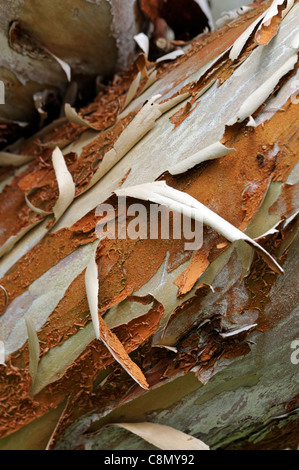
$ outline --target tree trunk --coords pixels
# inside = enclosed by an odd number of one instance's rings
[[[3,0],[0,6],[0,41],[1,47],[0,70],[0,79],[5,85],[5,106],[0,107],[0,119],[12,125],[29,125],[39,107],[36,94],[43,93],[43,105],[63,100],[65,96],[70,97],[70,84],[76,84],[80,93],[86,94],[86,88],[92,88],[92,82],[98,75],[100,82],[111,77],[116,68],[127,66],[134,59],[135,43],[133,36],[141,31],[145,22],[136,0],[121,1],[117,0],[67,0],[63,2],[56,0],[31,0],[11,1]]]
[[[141,53],[133,64],[98,95],[95,101],[78,113],[68,106],[65,120],[59,120],[22,144],[15,155],[0,152],[1,170],[0,283],[2,287],[0,332],[5,352],[5,364],[0,365],[0,449],[155,449],[154,441],[118,424],[147,422],[170,426],[200,440],[213,449],[281,449],[298,447],[298,257],[298,154],[297,119],[299,3],[283,1],[278,9],[267,10],[273,2],[256,2],[249,11],[221,29],[201,35],[174,60],[151,63]],[[190,210],[194,219],[204,217],[203,243],[200,249],[186,249],[187,235],[149,238],[150,214],[155,201],[173,210]],[[122,215],[119,195],[126,195],[127,207],[139,203],[138,224],[149,229],[143,238],[112,236],[114,224],[122,230],[133,228],[134,212]],[[100,204],[109,204],[113,211],[105,238],[98,240],[96,230],[103,222]],[[272,18],[271,27],[262,21],[266,10]],[[170,224],[174,223],[174,214],[170,212]]]

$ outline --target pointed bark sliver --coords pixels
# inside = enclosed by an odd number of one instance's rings
[[[115,359],[126,371],[143,389],[148,390],[149,386],[141,370],[130,358],[124,347],[117,337],[109,328],[100,315],[99,318],[101,339],[107,348]]]
[[[47,216],[53,213],[56,221],[57,222],[74,200],[75,196],[75,184],[73,180],[72,176],[68,169],[63,155],[60,149],[56,147],[52,154],[52,161],[54,169],[59,191],[59,195],[58,199],[53,208],[53,212],[47,212],[32,205],[26,195],[25,198],[26,202],[30,209],[39,214]]]
[[[198,439],[191,436],[169,426],[147,422],[143,422],[139,423],[117,423],[108,426],[117,426],[135,434],[151,444],[162,450],[210,450],[209,446]]]
[[[130,358],[123,345],[117,337],[109,328],[98,312],[98,293],[99,289],[98,280],[98,268],[95,259],[95,251],[87,267],[85,275],[85,282],[88,302],[95,332],[96,338],[102,341],[114,358],[126,371],[143,389],[148,390],[149,388],[148,384],[141,370]]]
[[[25,318],[25,322],[27,330],[28,337],[29,353],[29,370],[32,381],[32,385],[34,382],[37,374],[40,352],[40,347],[38,338],[34,324],[31,318],[27,316]]]

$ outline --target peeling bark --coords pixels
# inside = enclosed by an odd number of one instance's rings
[[[0,448],[103,449],[153,449],[157,440],[141,438],[150,426],[140,426],[139,434],[132,434],[130,423],[152,423],[165,425],[194,437],[214,449],[249,449],[296,448],[298,444],[298,365],[291,363],[292,343],[298,337],[298,141],[297,132],[298,112],[292,84],[298,78],[298,50],[294,47],[299,28],[299,5],[296,1],[284,17],[279,8],[274,40],[261,47],[253,34],[273,2],[257,2],[233,22],[212,33],[201,35],[173,61],[150,63],[143,54],[88,106],[20,144],[19,156],[32,156],[32,161],[20,167],[4,167],[0,189],[1,240],[0,283],[4,290],[0,298],[0,333],[7,350],[6,366],[0,364]],[[108,202],[115,210],[110,222],[116,221],[124,231],[133,218],[123,216],[116,195],[119,190],[144,207],[140,225],[149,229],[150,202],[157,198],[132,191],[132,187],[159,188],[164,180],[172,196],[207,209],[206,214],[217,214],[242,237],[233,237],[206,218],[201,249],[185,251],[186,238],[152,239],[106,238],[99,244],[94,230],[101,219],[95,207]],[[52,156],[58,146],[66,170],[73,183],[73,196],[55,218],[55,210],[63,192]],[[251,239],[263,249],[256,252],[243,241]],[[170,207],[174,201],[164,191],[164,203]],[[256,98],[244,109],[248,97]],[[45,213],[35,214],[36,206]]]

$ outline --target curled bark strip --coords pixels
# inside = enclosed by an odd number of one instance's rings
[[[255,30],[256,30],[255,37],[255,42],[259,45],[265,45],[276,35],[281,21],[294,5],[294,0],[273,0],[271,7],[255,20],[235,42],[230,52],[229,58],[234,61],[239,57],[245,45]]]
[[[147,36],[143,33],[139,33],[139,34],[134,36],[134,39],[137,44],[144,53],[146,58],[148,58],[149,52],[149,40]]]
[[[185,172],[197,165],[205,161],[217,159],[223,156],[227,155],[236,149],[229,149],[219,142],[217,142],[196,153],[175,165],[168,170],[171,175],[177,175]]]
[[[144,422],[138,423],[114,423],[107,426],[117,426],[126,430],[140,437],[144,440],[157,447],[162,450],[210,450],[209,446],[197,439],[174,428],[156,423]]]
[[[264,17],[255,35],[255,42],[259,45],[265,45],[269,43],[272,38],[276,35],[282,20],[294,5],[294,0],[274,0],[271,6],[266,12]]]
[[[190,93],[188,92],[180,94],[179,94],[163,102],[159,105],[159,108],[162,114],[166,113],[168,111],[177,105],[184,101],[190,97]]]
[[[60,426],[62,423],[69,405],[71,396],[70,394],[64,402],[63,401],[64,406],[63,406],[62,410],[55,427],[46,446],[44,450],[49,451],[47,450],[52,450],[52,446],[54,445],[55,441],[56,435],[59,431]]]
[[[47,53],[58,63],[64,72],[67,78],[68,82],[71,82],[71,67],[66,62],[59,58],[54,54],[46,48],[44,48]]]
[[[210,2],[207,0],[195,0],[195,1],[200,7],[206,17],[208,21],[209,27],[211,31],[214,29],[214,23],[212,13],[210,7]]]
[[[75,196],[75,186],[74,182],[65,162],[64,157],[60,149],[57,147],[54,151],[52,155],[53,166],[54,168],[59,190],[59,197],[53,209],[54,214],[56,221],[60,218],[72,202]]]
[[[132,101],[136,94],[140,83],[141,73],[142,72],[138,72],[135,78],[132,82],[129,88],[124,105],[124,108],[126,108],[130,103]]]
[[[113,357],[128,373],[140,386],[146,390],[149,388],[146,380],[141,370],[130,358],[124,347],[117,337],[109,328],[106,323],[99,314],[98,309],[98,295],[99,291],[98,274],[98,268],[95,259],[95,253],[94,253],[87,267],[85,275],[85,282],[87,297],[96,337],[103,342]]]
[[[104,320],[99,316],[101,339],[109,351],[114,358],[126,371],[143,389],[148,390],[149,386],[144,375],[140,369],[130,358],[124,347],[117,337],[108,327]]]
[[[96,338],[99,339],[101,338],[100,325],[99,321],[98,306],[99,283],[98,278],[98,268],[95,260],[96,248],[87,267],[85,274],[85,284],[88,302]]]
[[[253,324],[244,326],[236,329],[228,330],[227,332],[219,333],[222,338],[230,338],[238,335],[244,332],[249,331],[253,329],[257,326],[257,322]]]
[[[152,129],[156,121],[162,114],[160,107],[156,102],[160,97],[162,95],[155,95],[144,105],[129,125],[125,129],[116,141],[113,148],[105,154],[103,159],[99,166],[99,168],[93,176],[84,192],[90,189],[94,185],[113,167],[118,163],[137,142]]]
[[[52,155],[52,160],[55,173],[58,185],[59,191],[59,197],[53,209],[54,216],[56,221],[60,218],[72,202],[75,196],[75,185],[71,175],[69,172],[62,153],[60,149],[57,146]],[[31,209],[39,214],[43,215],[47,215],[52,214],[47,212],[33,206],[30,202],[26,196],[25,198],[28,205]]]
[[[7,307],[8,303],[8,294],[4,286],[0,285],[0,289],[4,292],[5,298],[5,302],[4,309],[2,313],[2,315],[5,311]]]
[[[73,123],[84,127],[88,127],[96,131],[99,131],[87,121],[81,117],[79,115],[75,109],[68,103],[66,103],[65,106],[65,114],[68,120]]]
[[[4,152],[0,152],[0,167],[3,166],[3,167],[10,166],[18,167],[23,165],[33,160],[35,158],[31,156],[29,156],[21,155],[9,153],[10,152],[6,152],[2,151]]]
[[[151,72],[142,90],[142,94],[145,91],[152,85],[157,81],[157,71],[155,70],[152,72]]]
[[[233,45],[230,52],[229,57],[232,61],[234,61],[238,59],[244,47],[249,39],[251,35],[260,23],[263,17],[263,15],[262,15],[256,19],[245,31],[245,32],[240,35]]]
[[[33,385],[37,374],[39,360],[40,352],[40,347],[39,342],[34,324],[31,318],[27,316],[25,318],[25,322],[27,330],[28,337],[29,353],[30,362],[29,363],[29,370],[32,381]]]
[[[271,268],[278,273],[283,274],[283,270],[274,258],[263,248],[256,242],[231,224],[186,193],[179,191],[168,186],[165,181],[159,181],[157,182],[144,184],[132,187],[117,190],[115,193],[118,196],[132,197],[143,200],[148,201],[167,206],[171,210],[178,212],[201,222],[211,227],[232,242],[243,240],[256,249]]]
[[[183,55],[184,55],[184,51],[180,49],[179,49],[165,55],[158,58],[156,62],[158,63],[161,62],[170,60],[174,60],[179,57]]]
[[[274,90],[276,86],[283,77],[289,72],[293,70],[298,60],[297,54],[293,54],[280,68],[247,98],[241,106],[239,110],[236,115],[229,121],[227,125],[231,126],[238,122],[242,122],[249,117],[266,101],[269,96]]]
[[[26,203],[31,210],[36,213],[40,215],[50,215],[51,213],[38,208],[33,205],[28,198],[26,194],[25,196],[25,199]]]

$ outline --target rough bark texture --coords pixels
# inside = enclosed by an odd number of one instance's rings
[[[6,309],[4,295],[0,298],[2,338],[7,352],[6,366],[0,364],[0,448],[111,449],[153,449],[151,445],[127,431],[107,424],[145,421],[166,424],[198,438],[215,449],[296,448],[298,444],[298,366],[291,362],[291,345],[298,335],[298,134],[298,107],[294,94],[298,85],[298,1],[282,20],[280,9],[274,19],[279,26],[265,46],[257,45],[255,30],[245,41],[236,60],[230,59],[230,49],[243,33],[273,2],[258,2],[250,12],[216,32],[203,34],[175,61],[152,64],[140,55],[132,66],[79,115],[96,129],[69,122],[58,123],[22,145],[18,154],[34,157],[30,163],[18,169],[9,166],[1,170],[0,206],[2,259],[0,263],[1,284],[7,292],[8,304]],[[150,391],[143,390],[114,359],[104,344],[95,338],[86,294],[85,271],[96,247],[95,227],[100,218],[95,214],[96,206],[106,201],[115,206],[119,224],[125,226],[131,219],[120,219],[114,190],[164,179],[169,186],[190,195],[262,245],[283,267],[284,275],[277,274],[258,253],[242,241],[231,244],[215,230],[205,226],[203,247],[196,252],[184,251],[184,239],[155,240],[105,239],[96,248],[96,259],[99,270],[99,313],[145,376]],[[75,198],[61,219],[55,221],[51,213],[60,195],[52,161],[52,151],[56,146],[60,147],[75,185]],[[216,142],[236,150],[213,161],[205,161],[176,176],[169,171],[174,165]],[[25,316],[29,316],[36,328],[40,349],[38,366],[33,381],[31,375]],[[135,99],[124,109],[129,87],[139,71],[141,78]],[[26,204],[25,195],[32,205],[51,214],[37,214]],[[161,95],[152,106],[147,101],[156,94]],[[250,96],[250,112],[241,108]],[[147,207],[149,213],[150,203],[133,200]],[[102,178],[94,182],[102,167]]]

